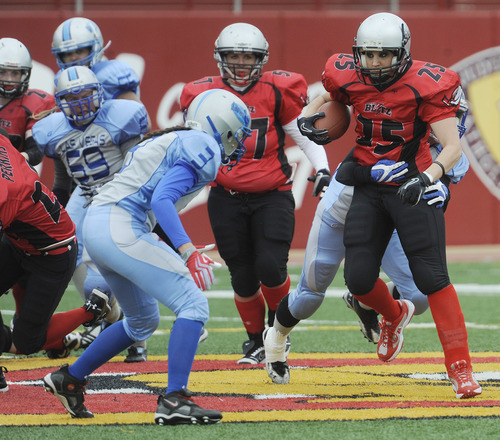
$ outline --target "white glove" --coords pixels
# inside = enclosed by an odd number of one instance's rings
[[[428,186],[423,195],[423,199],[427,200],[427,204],[432,206],[434,203],[436,208],[442,208],[446,202],[449,198],[449,191],[445,184],[444,184],[439,180],[432,185]]]
[[[390,160],[386,159],[382,159],[375,164],[371,168],[371,176],[374,181],[378,183],[386,183],[400,180],[408,170],[408,164],[403,161],[397,162]]]

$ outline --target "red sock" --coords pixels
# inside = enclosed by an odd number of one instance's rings
[[[261,283],[261,289],[266,302],[269,309],[273,311],[276,311],[281,300],[284,297],[289,293],[290,287],[290,283],[291,285],[289,274],[286,280],[281,286],[271,288],[265,286]]]
[[[259,289],[259,295],[252,300],[244,302],[235,298],[235,303],[245,328],[248,333],[261,333],[264,331],[265,325],[266,308],[264,298]]]
[[[373,289],[367,294],[358,296],[354,295],[360,302],[376,311],[384,317],[387,321],[391,322],[399,317],[401,313],[401,308],[399,304],[391,295],[385,282],[379,278],[378,278]]]
[[[12,289],[12,293],[15,300],[16,308],[16,314],[19,315],[19,311],[25,294],[25,289],[20,286],[21,285],[15,284],[13,288]]]
[[[465,321],[457,295],[453,285],[450,285],[428,296],[429,305],[437,330],[443,348],[447,370],[455,361],[464,360],[470,365],[470,356],[467,339],[468,339]]]
[[[48,326],[46,342],[42,350],[63,348],[63,338],[84,323],[92,319],[95,316],[90,312],[86,311],[82,306],[80,308],[65,312],[57,313],[53,315]]]

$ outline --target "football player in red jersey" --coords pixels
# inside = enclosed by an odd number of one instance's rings
[[[0,38],[0,126],[6,130],[12,143],[27,159],[32,166],[38,165],[41,161],[43,156],[32,137],[31,128],[37,122],[33,116],[55,108],[55,101],[52,95],[40,90],[28,89],[32,66],[31,54],[23,43],[13,38]]]
[[[337,180],[355,187],[351,206],[346,218],[344,234],[345,254],[345,280],[349,289],[359,301],[383,315],[377,353],[381,360],[390,361],[396,357],[403,345],[403,330],[414,314],[414,306],[410,301],[393,299],[386,285],[378,276],[384,252],[395,228],[398,233],[416,284],[420,291],[426,294],[444,352],[446,368],[457,398],[468,398],[481,394],[481,388],[473,376],[464,318],[456,292],[450,281],[446,263],[444,210],[433,208],[422,199],[424,192],[456,164],[462,153],[455,117],[462,92],[459,76],[454,72],[436,64],[411,59],[410,51],[410,31],[405,22],[393,13],[378,13],[367,18],[358,29],[352,55],[335,54],[327,61],[323,76],[323,84],[327,92],[310,103],[298,125],[302,133],[320,144],[327,141],[324,131],[316,130],[313,125],[319,107],[326,101],[337,100],[353,107],[357,136],[355,147],[338,171]],[[400,182],[368,184],[363,178],[365,168],[383,159],[408,163],[408,171]],[[429,149],[429,136],[432,129],[443,148],[434,162]]]
[[[237,363],[244,364],[262,363],[265,357],[262,336],[266,322],[266,303],[268,310],[268,323],[272,325],[279,301],[289,292],[290,280],[287,271],[288,255],[294,231],[294,214],[295,202],[291,190],[292,168],[287,159],[285,151],[285,134],[289,135],[305,153],[317,172],[314,178],[314,194],[318,196],[329,182],[330,174],[325,149],[299,134],[297,120],[307,102],[307,83],[302,75],[281,70],[261,72],[269,56],[267,40],[259,29],[247,23],[234,23],[223,29],[215,43],[215,56],[221,75],[207,77],[185,84],[180,100],[182,109],[186,109],[194,98],[207,89],[219,88],[230,91],[244,101],[251,114],[253,135],[245,144],[247,151],[238,165],[229,172],[219,171],[215,184],[211,188],[208,201],[208,212],[219,252],[229,268],[236,306],[249,337],[243,345],[243,356]]]
[[[27,288],[13,322],[13,329],[4,324],[0,312],[0,353],[7,352],[27,355],[43,350],[67,350],[63,337],[82,324],[90,324],[109,310],[108,297],[95,295],[88,299],[83,307],[63,313],[54,314],[74,271],[77,252],[77,246],[75,238],[75,227],[68,214],[61,206],[54,195],[40,181],[38,175],[9,141],[7,132],[0,128],[0,229],[2,233],[0,241],[0,295],[7,291],[22,277],[26,278]],[[3,375],[4,368],[0,367],[0,375]]]
[[[40,90],[28,89],[32,67],[32,59],[29,51],[23,43],[14,38],[0,38],[0,126],[6,130],[12,143],[28,161],[32,166],[36,166],[42,161],[43,155],[37,146],[32,136],[32,127],[37,121],[33,116],[43,114],[55,108],[55,100],[53,96]],[[14,285],[13,294],[16,301],[16,308],[18,310],[24,294],[25,280],[19,280],[19,284]]]

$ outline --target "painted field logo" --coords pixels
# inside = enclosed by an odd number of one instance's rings
[[[483,394],[471,400],[458,400],[443,372],[442,358],[439,353],[403,353],[390,364],[381,363],[375,355],[346,353],[298,354],[290,355],[291,383],[287,385],[276,385],[271,382],[262,366],[255,368],[236,364],[237,355],[206,355],[196,357],[189,387],[195,394],[194,401],[205,407],[223,411],[223,422],[308,421],[341,420],[369,420],[385,418],[488,417],[500,417],[500,353],[474,353],[473,359],[476,377],[483,387]],[[62,363],[43,358],[1,359],[10,371],[6,375],[10,390],[0,396],[1,413],[0,426],[64,425],[152,424],[156,403],[156,396],[164,391],[166,386],[166,358],[162,356],[151,356],[149,361],[141,364],[125,364],[122,357],[116,358],[93,374],[87,387],[86,405],[95,415],[95,419],[72,419],[55,397],[45,392],[40,379]],[[77,358],[68,358],[69,363]]]
[[[468,128],[462,140],[464,148],[474,170],[485,186],[491,191],[493,195],[500,199],[500,46],[496,46],[474,54],[460,61],[450,68],[458,73],[461,79],[463,88],[470,105],[470,110],[466,123]]]

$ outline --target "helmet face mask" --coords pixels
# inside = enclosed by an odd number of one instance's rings
[[[103,87],[95,75],[89,68],[81,66],[73,66],[61,72],[57,84],[55,98],[57,105],[71,123],[77,126],[89,125],[97,115],[101,107],[103,100]]]
[[[354,63],[356,71],[361,82],[368,85],[379,85],[388,83],[398,78],[400,74],[404,73],[406,67],[411,61],[410,47],[411,39],[409,28],[403,20],[394,14],[388,13],[379,13],[370,16],[362,22],[358,29],[353,47]],[[366,52],[375,52],[392,55],[392,60],[389,66],[372,68],[368,67],[367,57]]]
[[[232,80],[236,85],[245,86],[259,79],[262,73],[262,68],[268,61],[269,54],[268,49],[268,44],[264,36],[260,30],[254,26],[246,23],[235,23],[223,29],[215,42],[214,58],[217,62],[222,77]],[[255,57],[255,62],[251,64],[247,63],[243,64],[233,62],[227,58],[230,53],[245,54],[252,53]],[[244,69],[249,73],[244,76],[239,75],[238,72]]]
[[[230,92],[219,89],[211,89],[202,93],[195,98],[190,105],[185,114],[185,126],[193,128],[205,132],[214,137],[221,149],[222,157],[222,165],[228,166],[228,171],[240,161],[246,151],[244,144],[245,140],[251,135],[250,122],[251,122],[250,115],[246,106],[239,98]]]
[[[0,76],[0,89],[0,97],[12,99],[24,95],[28,89],[32,66],[32,59],[28,50],[24,44],[17,40],[12,38],[2,38],[0,41],[0,72],[4,72]],[[9,71],[15,71],[20,73],[17,75],[8,75]],[[14,79],[13,76],[19,77]]]
[[[457,126],[459,133],[459,137],[462,138],[465,133],[467,129],[465,123],[469,110],[469,106],[464,94],[462,90],[461,97],[459,107],[456,113]]]
[[[76,17],[67,20],[60,24],[53,35],[52,48],[52,53],[55,55],[57,63],[61,70],[73,66],[87,66],[91,68],[101,60],[105,49],[110,45],[103,47],[103,38],[99,27],[92,21],[88,19],[80,17]],[[81,59],[73,61],[65,61],[66,54],[78,51],[88,47],[89,53]]]

